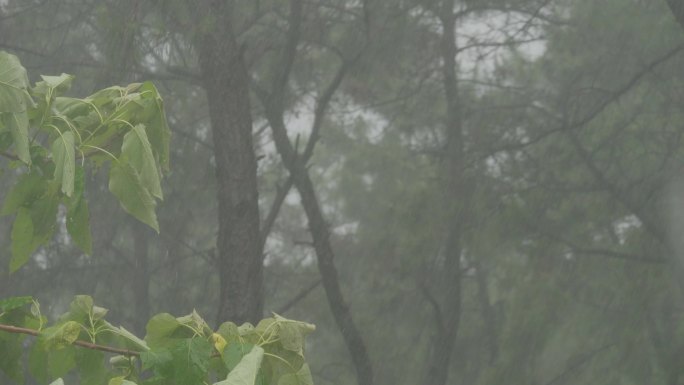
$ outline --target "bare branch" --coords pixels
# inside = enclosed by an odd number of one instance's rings
[[[318,279],[305,288],[294,297],[278,309],[277,313],[281,315],[285,314],[288,311],[292,308],[299,302],[305,298],[315,289],[322,283],[322,279]]]

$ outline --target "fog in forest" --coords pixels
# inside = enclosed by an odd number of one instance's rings
[[[219,377],[161,380],[163,356],[129,354],[143,363],[130,364],[148,374],[88,377],[84,347],[53,345],[78,340],[107,345],[85,327],[70,340],[65,329],[49,329],[38,338],[10,331],[21,303],[2,299],[34,297],[49,325],[76,313],[74,298],[92,297],[95,305],[108,309],[107,321],[145,339],[125,348],[155,348],[154,323],[162,312],[180,317],[197,312],[212,331],[229,320],[237,326],[282,317],[316,325],[306,337],[304,357],[282,359],[269,354],[268,344],[287,343],[284,325],[277,339],[249,344],[267,349],[255,381],[220,384],[267,384],[279,358],[293,370],[277,384],[358,385],[443,385],[684,384],[684,1],[673,0],[0,0],[0,101],[0,374],[0,384],[47,384],[62,376],[65,384],[213,384],[232,371],[244,352],[232,364],[209,331],[205,364],[224,362]],[[17,90],[18,60],[31,83],[17,104],[9,99]],[[141,105],[128,115],[106,115],[130,101]],[[33,343],[59,349],[45,357],[32,352]],[[150,105],[166,114],[170,142],[162,119],[147,112]],[[111,353],[99,352],[107,369],[118,365]],[[134,145],[143,156],[125,155]]]

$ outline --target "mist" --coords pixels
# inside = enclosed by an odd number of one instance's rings
[[[490,385],[635,384],[676,385],[684,382],[684,73],[684,7],[675,0],[266,0],[249,1],[53,0],[0,0],[0,50],[20,60],[28,75],[30,95],[42,106],[41,75],[74,74],[60,97],[84,98],[113,86],[158,90],[170,134],[167,169],[162,134],[151,132],[141,145],[151,166],[135,178],[151,195],[140,203],[112,184],[111,173],[124,160],[126,140],[121,132],[92,143],[77,130],[96,114],[75,118],[68,155],[82,177],[89,239],[74,235],[73,202],[62,173],[40,165],[60,160],[52,141],[63,136],[61,123],[52,124],[59,137],[41,119],[24,140],[16,132],[4,76],[12,69],[0,58],[0,202],[0,299],[31,296],[49,323],[74,309],[74,298],[92,297],[96,305],[109,309],[107,320],[154,344],[149,320],[164,312],[179,318],[197,311],[212,331],[229,321],[237,326],[280,317],[301,321],[306,333],[303,355],[313,383],[320,385]],[[63,376],[66,384],[91,384],[77,371],[33,373],[31,353],[10,353],[11,332],[0,327],[0,384],[43,384]],[[32,212],[32,228],[22,230],[20,217],[51,191],[62,197],[47,220]],[[21,193],[22,180],[37,173],[48,181],[42,194]],[[30,232],[27,259],[18,265],[20,232]],[[0,301],[0,325],[11,325],[5,304]],[[310,383],[295,369],[285,383]],[[163,197],[146,178],[159,172]],[[154,384],[153,374],[142,374],[131,383]],[[110,154],[89,160],[89,148]],[[145,120],[161,126],[162,119],[139,113]],[[276,372],[262,369],[254,384]],[[10,359],[26,364],[8,370]],[[110,103],[120,106],[127,93]],[[210,376],[197,383],[219,381]]]

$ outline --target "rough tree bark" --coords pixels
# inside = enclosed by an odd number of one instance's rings
[[[239,324],[246,321],[254,322],[261,319],[263,304],[263,257],[260,239],[257,182],[257,165],[252,142],[252,120],[249,96],[249,77],[240,46],[234,33],[231,21],[231,2],[216,0],[204,0],[193,4],[200,16],[194,44],[198,54],[202,80],[208,100],[213,139],[216,170],[219,225],[217,244],[217,260],[220,283],[218,322],[230,320]]]

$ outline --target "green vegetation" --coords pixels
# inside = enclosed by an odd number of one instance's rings
[[[203,376],[207,385],[240,375],[247,382],[314,382],[318,385],[682,385],[684,377],[684,2],[677,0],[97,0],[0,0],[0,50],[6,51],[0,65],[0,206],[0,298],[17,298],[1,324],[28,329],[22,334],[0,332],[12,341],[0,358],[0,384],[45,385],[62,375],[65,385],[81,383],[80,361],[108,371],[100,385],[131,371],[130,381],[194,381]],[[90,301],[110,310],[106,321],[130,331],[72,318],[71,302]],[[317,325],[306,338],[306,365],[300,355],[301,343],[289,345],[285,321],[271,313]],[[281,380],[266,377],[273,363],[283,363]],[[44,365],[31,364],[32,350],[45,355]],[[178,341],[165,340],[162,330],[175,328]],[[119,349],[112,353],[87,348],[94,345]],[[302,336],[310,329],[294,323]]]
[[[93,254],[84,179],[87,172],[96,172],[109,163],[109,189],[118,199],[126,212],[158,231],[159,227],[155,213],[156,199],[163,199],[160,183],[162,169],[168,169],[169,135],[161,97],[152,83],[132,84],[125,87],[109,87],[82,99],[59,96],[70,87],[73,76],[40,76],[43,80],[30,88],[26,72],[15,55],[0,51],[0,148],[5,156],[16,160],[14,166],[21,174],[5,199],[1,212],[5,215],[15,214],[12,235],[10,270],[15,271],[25,264],[33,252],[51,239],[57,225],[57,212],[60,204],[66,208],[66,228],[73,241],[86,253]],[[104,318],[109,310],[95,305],[91,297],[80,295],[70,304],[70,310],[51,324],[41,312],[38,302],[31,297],[15,297],[0,300],[0,368],[10,379],[24,383],[24,352],[26,335],[34,336],[28,356],[28,368],[31,376],[40,383],[63,384],[62,377],[76,374],[80,384],[138,385],[201,385],[213,381],[218,385],[270,384],[289,385],[312,385],[311,373],[304,359],[304,336],[315,329],[313,325],[276,316],[262,320],[256,325],[225,322],[214,332],[197,312],[176,318],[167,313],[157,314],[147,323],[145,339],[140,339],[122,327],[115,327]]]

